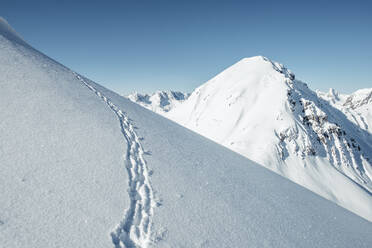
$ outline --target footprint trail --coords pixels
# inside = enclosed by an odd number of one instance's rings
[[[151,242],[151,238],[152,218],[155,205],[154,195],[150,180],[149,170],[143,157],[144,155],[144,151],[141,145],[138,137],[134,130],[133,126],[130,122],[128,116],[105,96],[90,84],[82,77],[74,72],[73,73],[77,79],[92,91],[105,102],[108,106],[116,115],[119,121],[122,133],[128,145],[126,156],[125,166],[128,172],[129,184],[128,192],[130,200],[130,205],[125,214],[124,218],[111,233],[112,241],[115,248],[146,248]]]

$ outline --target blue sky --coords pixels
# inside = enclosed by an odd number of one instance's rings
[[[158,89],[190,91],[242,58],[258,55],[262,55],[282,63],[295,72],[297,78],[307,82],[312,89],[326,90],[331,87],[345,93],[349,93],[359,88],[372,87],[372,1],[269,1],[208,1],[161,1],[140,0],[74,1],[70,0],[62,1],[34,1],[2,0],[0,14],[34,47],[67,66],[120,93],[129,93],[133,91],[150,92]]]

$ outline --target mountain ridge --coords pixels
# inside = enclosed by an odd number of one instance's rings
[[[372,220],[371,203],[372,177],[371,160],[371,136],[368,131],[345,115],[345,111],[335,107],[330,101],[335,102],[338,96],[344,99],[336,91],[331,90],[328,99],[309,89],[306,83],[296,79],[294,73],[281,64],[262,56],[242,59],[194,90],[187,99],[162,115],[223,145],[255,161],[337,203],[349,209],[360,213],[368,219]],[[364,191],[359,194],[362,200],[349,200],[360,186]],[[335,175],[336,179],[330,180],[328,175]],[[350,192],[346,192],[349,187],[354,188]]]

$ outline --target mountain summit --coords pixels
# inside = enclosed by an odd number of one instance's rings
[[[348,119],[343,113],[321,98],[304,83],[295,79],[295,74],[281,64],[260,56],[242,59],[193,91],[188,99],[169,111],[165,116],[257,162],[368,219],[372,221],[372,200],[371,196],[372,188],[372,169],[371,165],[372,157],[372,139],[368,132]],[[364,100],[351,101],[357,97],[350,97],[346,100],[344,105],[356,106],[368,101],[368,93]]]

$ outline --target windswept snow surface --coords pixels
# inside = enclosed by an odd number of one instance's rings
[[[0,84],[1,88],[0,107],[0,156],[1,160],[0,185],[0,247],[7,247],[170,247],[369,247],[372,242],[372,224],[356,215],[229,150],[150,111],[75,73],[38,52],[11,39],[0,32]]]
[[[167,112],[176,106],[184,101],[188,98],[189,94],[175,91],[157,91],[152,94],[145,94],[135,93],[125,96],[132,101],[138,104],[159,114],[163,114]]]
[[[8,36],[9,32],[3,32],[5,24],[3,22],[0,37],[0,157],[1,161],[0,182],[1,195],[0,202],[0,247],[113,247],[110,234],[119,223],[130,203],[127,191],[128,187],[128,175],[124,166],[127,144],[122,135],[119,123],[114,113],[80,82],[70,70]]]
[[[302,82],[295,79],[295,75],[281,64],[260,56],[241,60],[195,90],[186,101],[169,111],[165,116],[265,166],[303,186],[372,221],[372,169],[371,165],[372,157],[372,141],[371,136],[367,131],[351,121],[340,111],[321,99]],[[358,104],[351,105],[370,107],[370,101],[353,98]]]

